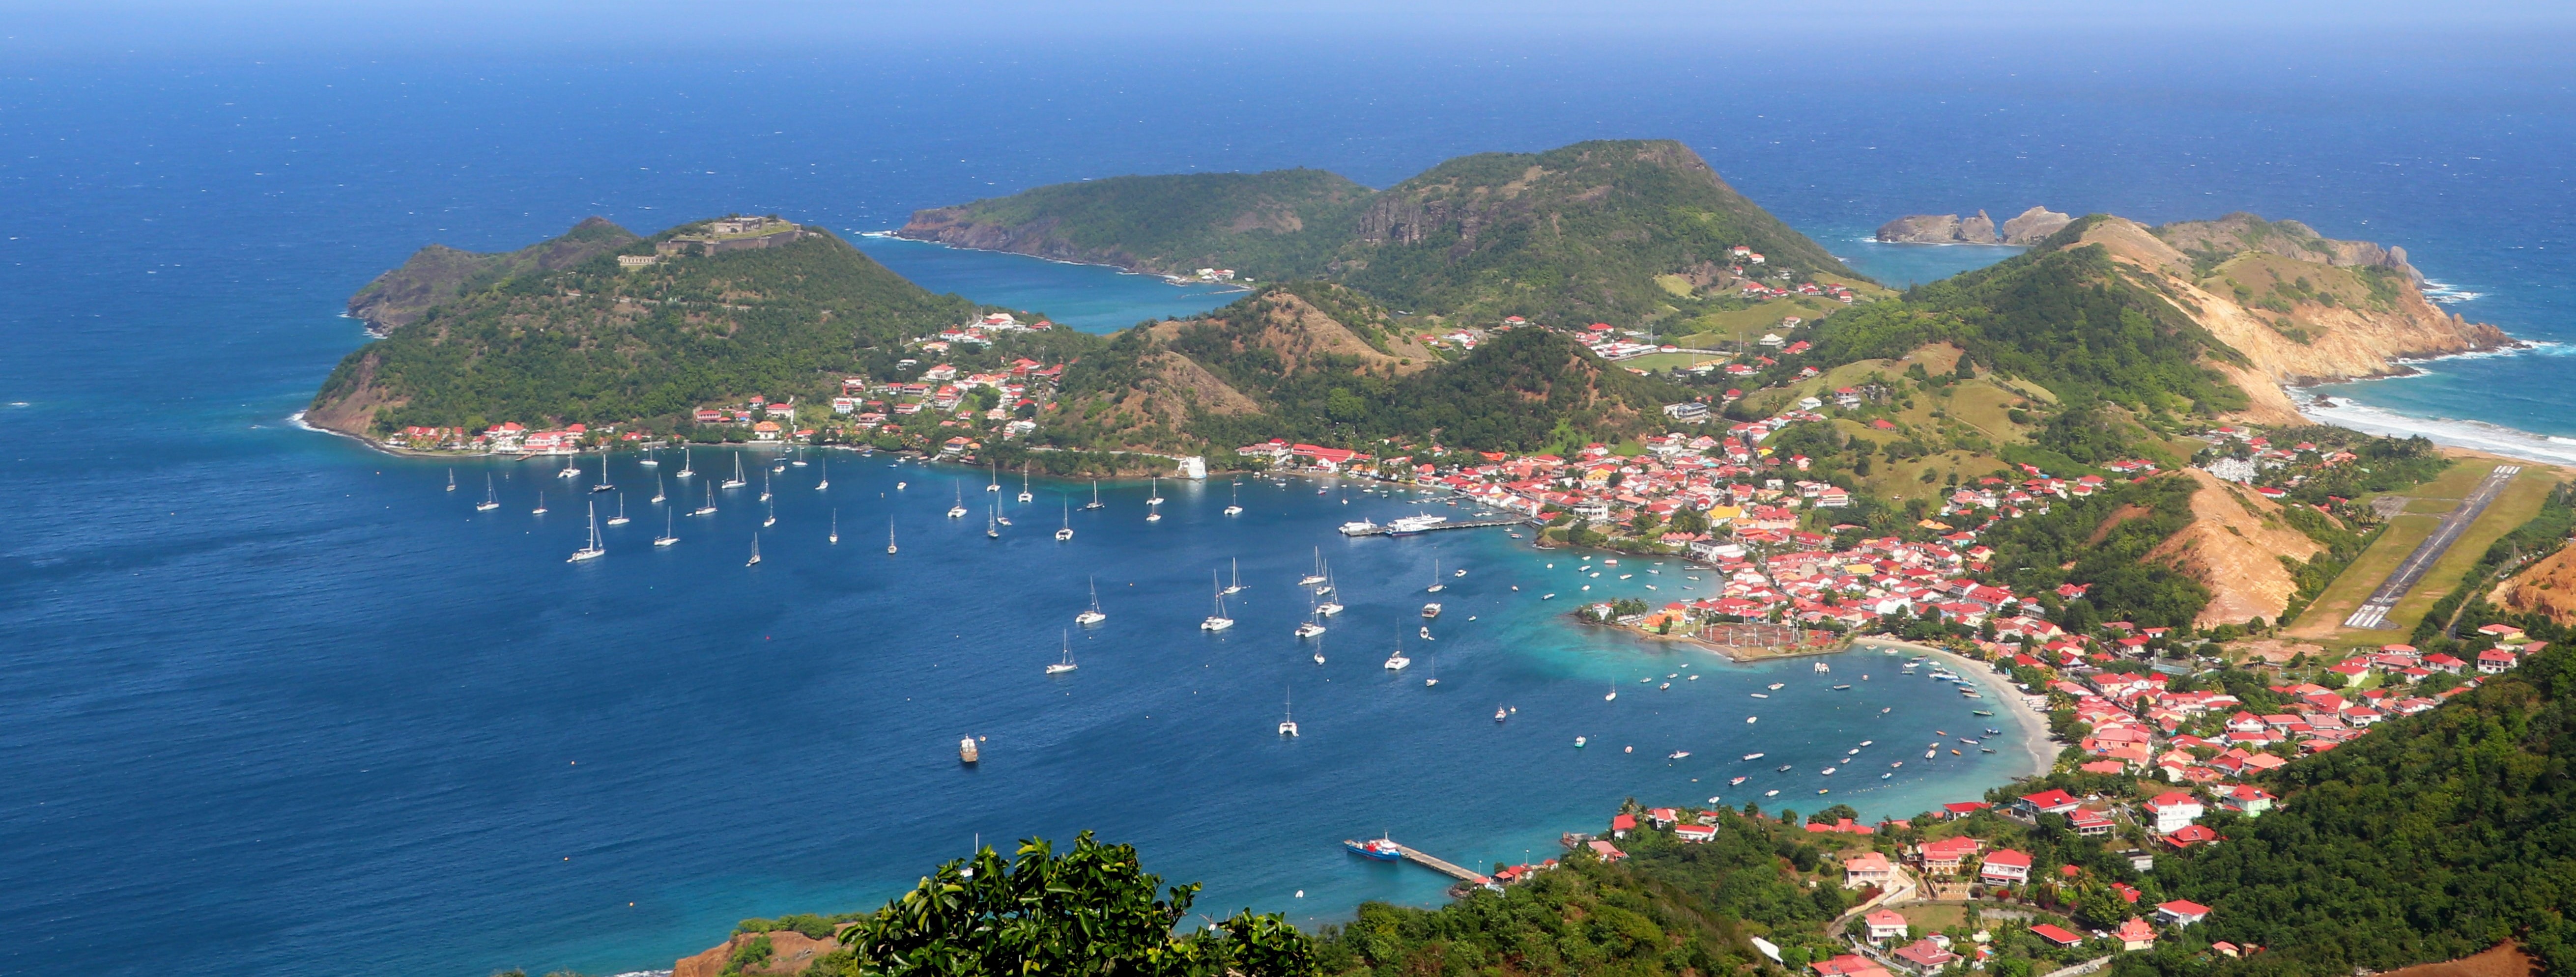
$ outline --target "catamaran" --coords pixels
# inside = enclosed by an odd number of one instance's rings
[[[653,540],[653,546],[660,547],[673,545],[680,540],[672,531],[674,516],[672,512],[666,511],[666,532]]]
[[[577,455],[573,456],[567,456],[567,465],[557,473],[559,478],[577,478],[580,474],[577,464]]]
[[[1239,568],[1239,560],[1230,558],[1231,578],[1229,585],[1224,589],[1224,593],[1231,595],[1242,591],[1247,588],[1240,583]]]
[[[1066,673],[1076,670],[1078,666],[1071,661],[1069,649],[1069,634],[1063,638],[1062,652],[1059,663],[1046,666],[1045,673],[1051,675]]]
[[[1317,637],[1325,633],[1327,629],[1320,621],[1319,616],[1310,605],[1310,618],[1295,630],[1295,636],[1300,639],[1304,639]]]
[[[997,464],[988,466],[988,484],[986,488],[986,492],[1000,492],[1000,487],[998,483],[998,471]]]
[[[616,490],[616,486],[609,481],[607,469],[608,455],[604,449],[601,460],[601,473],[599,481],[591,487],[590,492],[595,493],[602,493]]]
[[[1300,586],[1311,586],[1324,583],[1327,579],[1323,559],[1320,555],[1320,546],[1314,549],[1316,564],[1314,571],[1297,581]]]
[[[1278,733],[1283,736],[1294,737],[1299,735],[1298,725],[1293,719],[1293,687],[1285,700],[1283,707],[1283,720],[1278,726]]]
[[[1099,500],[1098,491],[1098,482],[1095,478],[1092,483],[1093,493],[1093,499],[1086,505],[1086,509],[1098,509],[1103,508],[1103,503]]]
[[[684,447],[684,458],[683,467],[675,476],[686,479],[694,476],[692,461],[692,449]]]
[[[607,521],[607,525],[615,526],[628,524],[629,520],[624,511],[623,497],[622,492],[619,497],[620,506],[617,515]]]
[[[1231,628],[1235,622],[1227,615],[1224,599],[1224,590],[1217,580],[1215,573],[1212,569],[1212,588],[1215,592],[1214,597],[1214,612],[1201,623],[1202,630],[1214,632]]]
[[[1017,497],[1017,501],[1024,504],[1033,501],[1033,495],[1029,487],[1029,466],[1024,461],[1023,472],[1023,488]]]
[[[1235,516],[1241,514],[1243,510],[1239,503],[1239,487],[1231,489],[1231,503],[1221,513],[1226,516]]]
[[[1445,584],[1440,577],[1438,560],[1435,556],[1434,583],[1427,588],[1427,592],[1436,593],[1443,591],[1445,588]]]
[[[830,529],[827,538],[827,542],[833,544],[837,544],[839,537],[837,530],[837,510],[836,508],[831,511],[831,516]]]
[[[962,504],[962,488],[958,487],[952,482],[954,501],[952,507],[947,513],[947,517],[952,519],[961,518],[967,514],[967,510]]]
[[[487,473],[487,498],[485,502],[479,504],[475,507],[477,511],[490,511],[499,507],[490,476]]]
[[[713,515],[718,511],[713,498],[714,487],[710,486],[707,491],[705,505],[693,511],[692,516],[706,516]]]
[[[732,478],[723,482],[720,487],[727,489],[735,489],[747,485],[747,480],[742,472],[741,454],[738,450],[735,454],[736,470]]]
[[[1069,524],[1069,500],[1064,501],[1063,526],[1055,532],[1054,537],[1059,542],[1069,541],[1073,538],[1074,533]]]
[[[756,533],[752,539],[750,556],[745,566],[758,565],[761,561],[758,544],[758,537]]]
[[[1106,616],[1100,609],[1097,598],[1096,579],[1091,584],[1091,603],[1088,609],[1077,614],[1074,623],[1084,626],[1095,625],[1105,620]]]
[[[1408,667],[1411,663],[1410,659],[1402,655],[1399,637],[1396,648],[1389,658],[1382,664],[1385,669],[1393,671],[1400,671]]]
[[[604,555],[605,551],[599,532],[595,503],[590,505],[588,541],[585,547],[572,553],[566,562],[582,562]]]
[[[1159,494],[1157,478],[1149,489],[1150,494],[1148,499],[1149,511],[1146,521],[1151,522],[1157,522],[1161,520],[1162,516],[1159,511],[1159,505],[1165,501]]]
[[[1326,583],[1316,588],[1315,594],[1320,597],[1325,597],[1324,602],[1316,606],[1316,612],[1323,616],[1331,616],[1339,613],[1344,609],[1343,605],[1328,596],[1334,589],[1329,579]]]

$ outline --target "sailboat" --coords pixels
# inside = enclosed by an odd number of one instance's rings
[[[1326,658],[1322,648],[1322,643],[1319,638],[1315,646],[1315,650],[1312,656],[1314,663],[1320,666],[1326,663]]]
[[[568,456],[566,466],[557,473],[559,478],[577,478],[580,473],[576,461],[577,456]]]
[[[1071,661],[1069,649],[1069,635],[1065,637],[1060,662],[1046,666],[1045,673],[1051,675],[1060,674],[1076,670],[1078,666]]]
[[[947,517],[952,519],[961,518],[968,512],[962,504],[962,488],[957,487],[952,481],[953,493],[955,498],[951,509],[947,511]]]
[[[988,466],[988,481],[987,492],[1000,492],[997,475],[998,471],[997,464]]]
[[[761,561],[758,544],[758,536],[756,533],[752,538],[750,558],[746,561],[746,566],[758,565]]]
[[[837,544],[839,537],[837,530],[837,510],[836,508],[831,511],[831,518],[829,534],[826,541],[832,544]]]
[[[1231,578],[1229,585],[1224,589],[1224,593],[1229,595],[1241,592],[1246,588],[1240,583],[1239,568],[1239,559],[1230,558]]]
[[[684,459],[683,468],[676,473],[677,477],[686,478],[695,476],[691,460],[692,449],[684,447]]]
[[[1430,655],[1427,661],[1427,668],[1430,674],[1425,679],[1425,687],[1436,687],[1439,681],[1436,675],[1436,651]]]
[[[1053,536],[1059,542],[1069,541],[1073,538],[1074,533],[1069,524],[1069,499],[1064,504],[1064,524]]]
[[[892,517],[889,517],[889,541],[885,551],[890,555],[896,554],[898,550],[896,543],[894,524]]]
[[[475,507],[477,511],[490,511],[499,507],[490,476],[487,473],[487,498],[485,502],[479,504]]]
[[[1093,496],[1091,502],[1086,505],[1086,510],[1103,508],[1103,503],[1099,500],[1098,491],[1098,480],[1092,480]]]
[[[1165,500],[1159,495],[1158,486],[1158,478],[1149,489],[1150,494],[1148,499],[1149,511],[1146,521],[1151,522],[1160,521],[1162,517],[1159,511],[1159,505]]]
[[[760,500],[766,502],[772,498],[772,485],[769,477],[766,473],[764,476],[764,487],[762,492],[759,497]]]
[[[714,487],[710,486],[707,491],[705,504],[698,509],[693,511],[693,516],[706,516],[715,514],[717,510],[713,496]]]
[[[828,490],[830,483],[828,473],[828,458],[821,463],[819,470],[821,477],[814,489],[818,491]],[[799,464],[804,464],[800,460]]]
[[[992,509],[988,508],[988,525],[985,534],[989,539],[998,539],[1000,535],[995,521],[996,515]]]
[[[1225,630],[1233,626],[1234,622],[1226,613],[1223,587],[1217,583],[1216,574],[1212,571],[1212,588],[1215,592],[1214,597],[1214,612],[1202,622],[1201,629],[1213,632]]]
[[[1148,504],[1152,506],[1158,506],[1166,500],[1159,495],[1159,477],[1149,477],[1149,495]]]
[[[657,485],[656,494],[650,501],[655,504],[662,504],[666,499],[666,490],[663,478],[657,474]]]
[[[797,456],[791,463],[794,467],[807,467],[808,463],[805,459],[804,455],[806,449],[800,447]]]
[[[1427,592],[1437,593],[1444,590],[1445,586],[1440,577],[1438,560],[1435,556],[1434,583],[1427,588]]]
[[[1609,690],[1605,696],[1605,701],[1614,701],[1617,697],[1617,692],[1614,684]]]
[[[451,492],[456,491],[456,484],[454,476],[454,470],[450,468],[447,474],[448,478],[446,491]]]
[[[617,515],[607,521],[607,525],[615,526],[628,524],[629,520],[624,511],[623,498],[622,492],[619,497],[620,506]]]
[[[1033,495],[1029,488],[1029,466],[1024,461],[1023,472],[1023,488],[1017,497],[1017,501],[1024,504],[1033,501]]]
[[[591,487],[590,492],[595,493],[602,493],[616,490],[616,486],[609,481],[607,469],[608,453],[603,449],[601,461],[601,473],[599,481]]]
[[[1315,611],[1322,616],[1331,616],[1339,613],[1345,608],[1342,604],[1328,596],[1334,590],[1328,574],[1326,583],[1316,588],[1315,595],[1325,598],[1324,602],[1316,606]]]
[[[1095,625],[1105,620],[1106,615],[1100,609],[1097,598],[1096,579],[1091,584],[1091,603],[1088,610],[1076,614],[1075,623],[1084,626]]]
[[[1395,650],[1382,666],[1387,670],[1400,671],[1410,665],[1410,659],[1401,654],[1400,637]]]
[[[1239,487],[1230,490],[1232,502],[1221,513],[1226,516],[1235,516],[1241,514],[1243,510],[1239,503]]]
[[[720,486],[726,489],[740,488],[748,484],[742,470],[741,454],[738,450],[735,454],[736,469],[732,478],[723,482]]]
[[[776,521],[773,504],[764,502],[765,517],[762,526],[766,528],[774,525]]]
[[[1315,570],[1298,581],[1299,586],[1311,586],[1324,583],[1326,579],[1323,560],[1320,555],[1320,546],[1314,550],[1316,561]]]
[[[642,458],[638,462],[640,466],[650,468],[658,468],[659,462],[655,456],[653,450],[648,448],[644,453]]]
[[[664,534],[655,538],[653,542],[653,546],[660,547],[669,546],[674,544],[680,540],[672,531],[673,522],[675,517],[673,513],[666,511],[666,530]]]
[[[544,494],[540,489],[537,499],[537,503],[531,513],[539,515],[545,514],[548,510],[544,502]]]
[[[1283,720],[1278,726],[1278,733],[1283,736],[1294,737],[1299,735],[1298,725],[1293,719],[1293,689],[1292,687],[1283,707]]]
[[[1325,633],[1327,629],[1320,621],[1320,617],[1310,604],[1310,618],[1295,630],[1295,636],[1300,639],[1317,637]]]
[[[588,541],[583,549],[575,551],[566,562],[582,562],[604,555],[605,551],[599,532],[595,503],[590,506]]]

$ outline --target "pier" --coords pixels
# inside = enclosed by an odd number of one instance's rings
[[[1478,520],[1449,521],[1400,532],[1391,532],[1388,526],[1377,526],[1365,531],[1345,533],[1354,536],[1386,536],[1409,535],[1439,531],[1487,528],[1533,524],[1530,519],[1519,517]]]
[[[1493,884],[1493,880],[1485,874],[1478,873],[1410,847],[1389,841],[1405,859],[1472,885],[1488,886]]]

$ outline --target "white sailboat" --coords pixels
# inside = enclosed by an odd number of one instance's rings
[[[765,516],[762,526],[765,528],[774,526],[776,520],[774,512],[774,505],[765,501],[764,504]]]
[[[894,523],[892,517],[889,517],[889,541],[885,551],[890,555],[896,554],[899,551],[896,543]]]
[[[558,477],[568,479],[577,478],[580,474],[577,464],[577,456],[568,456],[566,466],[558,472]]]
[[[1215,573],[1212,569],[1212,588],[1214,592],[1214,612],[1201,623],[1202,630],[1214,632],[1222,631],[1233,626],[1235,622],[1227,615],[1224,599],[1224,592],[1222,586],[1218,584]]]
[[[731,478],[721,483],[721,487],[727,489],[735,489],[747,485],[747,480],[742,472],[741,454],[738,450],[735,454],[736,470]]]
[[[657,483],[656,494],[650,501],[654,504],[661,504],[665,502],[666,498],[666,491],[665,480],[657,474]]]
[[[1326,663],[1326,657],[1322,648],[1322,643],[1319,639],[1315,646],[1315,650],[1312,656],[1314,663],[1320,666]]]
[[[1073,538],[1074,533],[1069,524],[1069,499],[1064,504],[1064,524],[1053,536],[1059,542],[1069,541]]]
[[[1239,486],[1230,490],[1231,498],[1230,504],[1221,513],[1226,516],[1235,516],[1241,514],[1243,510],[1239,503]]]
[[[713,498],[714,486],[708,486],[705,504],[692,512],[692,516],[706,516],[713,515],[718,511]]]
[[[447,474],[447,484],[446,491],[451,492],[456,491],[456,485],[453,468],[449,468]]]
[[[611,526],[624,525],[630,522],[624,511],[623,497],[622,492],[619,497],[620,506],[617,515],[608,520],[606,524]]]
[[[581,562],[597,558],[606,552],[600,535],[595,503],[590,505],[588,540],[585,547],[571,554],[566,562]]]
[[[995,464],[988,466],[988,484],[986,488],[986,492],[1000,492],[998,481],[998,468]]]
[[[985,534],[989,539],[998,539],[1000,535],[995,520],[997,514],[988,507],[988,525]]]
[[[683,468],[677,472],[676,476],[684,479],[695,476],[691,460],[692,449],[684,447],[684,459]]]
[[[1410,659],[1401,654],[1400,637],[1395,650],[1382,666],[1386,669],[1393,671],[1400,671],[1408,667],[1411,663]]]
[[[608,453],[603,449],[601,460],[601,472],[599,481],[590,488],[591,493],[602,493],[616,490],[616,486],[609,481],[607,469]]]
[[[1278,726],[1279,735],[1290,737],[1295,737],[1299,735],[1298,725],[1293,719],[1293,689],[1292,687],[1283,707],[1283,720]]]
[[[1165,500],[1159,495],[1158,484],[1158,479],[1155,479],[1149,489],[1150,494],[1148,499],[1149,511],[1146,521],[1151,522],[1157,522],[1161,520],[1162,516],[1159,511],[1159,506]]]
[[[1230,558],[1231,576],[1229,585],[1224,589],[1224,593],[1229,595],[1241,592],[1246,588],[1240,583],[1239,568],[1239,559]]]
[[[1046,666],[1045,673],[1051,675],[1067,673],[1075,670],[1079,667],[1070,658],[1068,634],[1064,639],[1060,662]]]
[[[1101,611],[1097,598],[1096,579],[1091,584],[1091,602],[1089,608],[1075,616],[1075,623],[1084,626],[1089,626],[1098,624],[1105,620],[1106,615]]]
[[[1425,687],[1436,687],[1439,681],[1436,675],[1436,652],[1432,652],[1427,660],[1427,669],[1429,673],[1425,680]]]
[[[764,487],[762,492],[759,497],[760,501],[768,502],[773,496],[771,479],[766,473],[764,476]]]
[[[837,544],[839,537],[837,530],[837,510],[836,508],[831,511],[831,516],[830,529],[827,538],[827,542],[833,544]]]
[[[652,449],[647,448],[639,462],[639,466],[650,468],[658,468],[659,462]]]
[[[490,476],[487,473],[487,499],[475,507],[477,511],[490,511],[498,508],[499,506]]]
[[[1605,696],[1605,701],[1614,701],[1618,694],[1614,684]]]
[[[791,463],[794,467],[807,467],[808,463],[804,456],[806,449],[800,447],[797,455]]]
[[[1320,616],[1310,604],[1310,617],[1308,621],[1301,624],[1295,631],[1295,636],[1300,639],[1305,639],[1318,637],[1325,633],[1327,629],[1320,621]]]
[[[758,565],[761,561],[758,544],[758,537],[756,533],[752,538],[750,558],[746,561],[746,566]]]
[[[1029,466],[1024,461],[1023,472],[1023,488],[1017,497],[1017,501],[1024,504],[1033,501],[1033,495],[1029,487]]]
[[[657,547],[663,547],[675,544],[680,540],[672,530],[674,518],[674,513],[666,511],[666,532],[653,540],[653,545]]]
[[[1427,592],[1436,593],[1443,591],[1445,586],[1440,577],[1438,560],[1435,556],[1434,583],[1427,588]]]
[[[1329,596],[1334,589],[1328,573],[1326,582],[1315,590],[1315,595],[1325,598],[1323,602],[1316,606],[1316,612],[1320,615],[1328,617],[1338,614],[1344,609],[1344,605]]]
[[[1159,477],[1149,477],[1149,494],[1148,505],[1158,506],[1166,500],[1159,495]]]
[[[1103,508],[1103,503],[1099,500],[1098,491],[1098,479],[1092,480],[1093,498],[1086,506],[1086,510],[1094,510]]]
[[[953,493],[955,497],[952,507],[947,512],[947,517],[952,519],[963,518],[967,512],[966,508],[962,505],[962,488],[958,487],[952,482]]]
[[[541,515],[549,511],[544,502],[544,494],[541,489],[538,493],[536,506],[532,509],[532,514]]]
[[[828,473],[828,457],[820,463],[819,472],[821,477],[814,489],[818,491],[828,490],[830,483]],[[804,464],[800,460],[799,464]]]
[[[1316,564],[1313,572],[1297,581],[1299,586],[1312,586],[1324,583],[1327,579],[1324,566],[1324,562],[1320,555],[1320,546],[1314,549]]]

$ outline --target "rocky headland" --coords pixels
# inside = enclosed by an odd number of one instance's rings
[[[2036,244],[2071,223],[2073,219],[2069,215],[2034,206],[1998,226],[1983,209],[1965,218],[1958,215],[1909,215],[1889,222],[1876,230],[1875,239],[1887,243],[1966,244],[2028,246]]]

